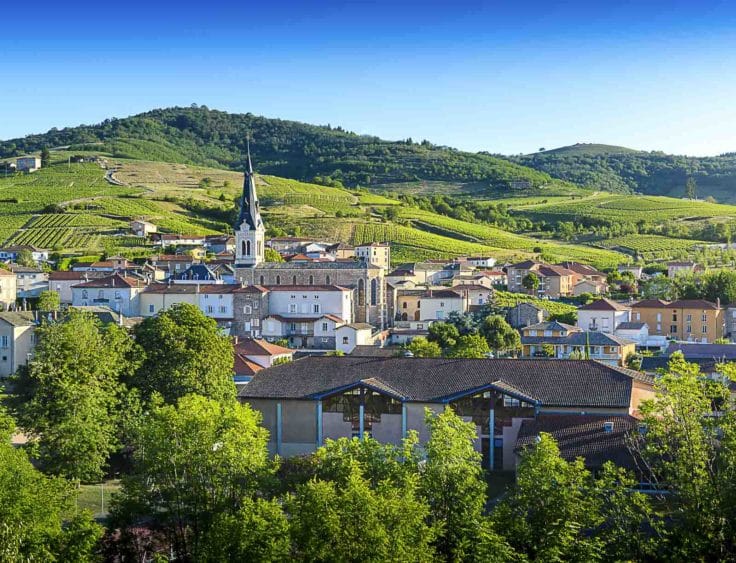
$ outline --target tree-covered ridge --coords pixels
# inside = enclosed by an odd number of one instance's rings
[[[339,181],[347,185],[371,185],[397,181],[434,180],[487,183],[490,188],[507,189],[513,180],[527,180],[532,187],[552,182],[549,175],[488,154],[463,152],[425,142],[416,143],[411,140],[385,141],[373,136],[360,135],[330,126],[319,126],[246,114],[233,114],[195,106],[160,109],[122,119],[110,119],[98,124],[50,130],[46,133],[0,142],[0,157],[9,157],[41,150],[44,146],[108,152],[117,157],[197,164],[243,170],[247,136],[252,137],[251,151],[260,173],[307,180],[319,177]]]
[[[667,154],[660,152],[646,152],[603,145],[575,145],[568,147],[512,158],[515,162],[547,173],[555,177],[595,189],[620,192],[633,191],[649,194],[684,197],[686,181],[691,177],[697,182],[697,197],[715,196],[720,199],[732,199],[736,180],[736,152],[712,157],[693,157]]]

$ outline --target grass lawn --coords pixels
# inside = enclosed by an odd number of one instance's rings
[[[77,502],[79,508],[91,511],[95,518],[105,518],[108,514],[112,493],[117,492],[120,488],[120,484],[119,480],[110,480],[100,484],[86,485],[81,485],[79,491]]]

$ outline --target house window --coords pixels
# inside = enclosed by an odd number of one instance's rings
[[[322,325],[322,330],[323,332],[327,332],[328,330],[328,324],[327,322],[323,322]]]
[[[407,308],[407,302],[403,302],[402,308],[405,309]]]
[[[691,314],[687,314],[686,316],[686,320],[687,322],[691,322],[692,320],[692,316]],[[672,320],[676,320],[676,317],[675,319]]]
[[[520,400],[509,396],[508,395],[504,395],[503,399],[504,407],[516,407],[520,406]]]
[[[313,307],[313,313],[320,313],[321,311],[320,312],[321,307],[320,304],[314,304]]]
[[[277,275],[276,278],[276,285],[280,285],[281,284],[281,280],[280,275]]]
[[[670,329],[670,333],[672,333],[673,334],[677,332],[677,326],[675,325],[671,325]]]
[[[211,305],[208,305],[207,308],[207,312],[209,313],[213,313],[214,309],[215,308]]]
[[[219,296],[218,294],[218,299],[222,300],[223,299],[223,295],[221,293]]]
[[[345,345],[349,344],[349,338],[346,336],[345,335],[342,339],[342,343]]]
[[[0,347],[4,348],[8,348],[9,344],[9,339],[7,335],[2,335],[4,336],[0,337]]]
[[[87,290],[83,290],[82,293],[82,299],[88,299],[88,292]]]
[[[292,323],[294,322],[290,323],[290,330],[292,331],[296,331],[296,323]]]
[[[220,306],[219,308],[219,312],[222,313],[226,313],[227,311],[227,307],[225,306]]]
[[[707,314],[705,313],[703,313],[702,318],[702,322],[707,322]]]
[[[155,311],[155,306],[153,304],[149,304],[149,313],[154,313]]]
[[[260,325],[260,319],[256,318],[253,318],[252,321],[252,326],[255,327],[259,327]]]
[[[672,316],[672,321],[675,322],[677,321],[677,312],[675,311],[673,311]]]
[[[246,314],[251,314],[252,312],[252,307],[248,305],[245,305],[243,308],[243,313]]]
[[[289,304],[289,313],[296,313],[297,311],[297,305],[295,304]]]
[[[702,333],[705,334],[709,331],[706,329],[708,329],[707,325],[703,325],[702,328]]]
[[[119,291],[115,291],[114,297],[116,298],[114,299],[121,299],[121,292]]]
[[[657,322],[661,322],[662,318],[662,314],[661,313],[657,313],[657,314],[656,318]]]

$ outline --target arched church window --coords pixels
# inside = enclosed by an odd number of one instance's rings
[[[364,306],[365,304],[365,284],[363,279],[359,279],[358,282],[358,305],[360,306]]]
[[[378,283],[376,278],[375,278],[371,280],[370,293],[370,299],[371,305],[375,305],[377,304],[378,294]]]
[[[280,285],[281,284],[281,280],[280,275],[277,275],[276,278],[276,285]]]
[[[297,285],[297,277],[295,274],[292,279],[292,285]]]
[[[264,285],[265,281],[265,279],[263,275],[261,275],[260,278],[260,285]]]
[[[247,255],[246,250],[246,241],[241,241],[241,254],[243,255]]]
[[[327,275],[326,278],[326,284],[329,285],[331,284],[331,280],[330,275]]]
[[[314,277],[315,276],[311,275],[309,277],[309,285],[313,285],[314,283]]]
[[[247,250],[246,254],[247,256],[251,256],[251,243],[250,241],[246,241],[246,250]]]

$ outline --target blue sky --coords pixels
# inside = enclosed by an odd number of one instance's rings
[[[83,0],[72,3],[34,4],[31,21],[3,27],[0,33],[0,139],[138,113],[152,108],[196,103],[219,109],[342,127],[391,139],[411,137],[460,148],[512,154],[582,142],[599,142],[681,154],[706,155],[736,150],[736,4],[727,2],[638,1],[482,2],[387,1],[319,2],[203,2],[191,5],[150,0],[146,2],[88,3]]]

